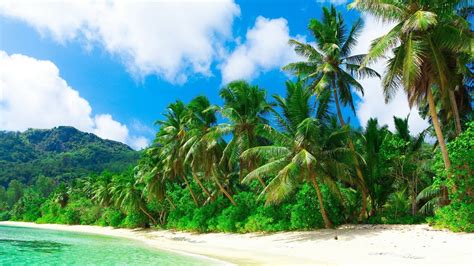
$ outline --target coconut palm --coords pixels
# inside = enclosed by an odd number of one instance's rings
[[[403,182],[406,182],[409,191],[408,192],[411,198],[412,215],[416,214],[418,207],[416,198],[418,194],[418,186],[420,182],[420,173],[426,160],[422,154],[422,150],[425,137],[425,131],[420,132],[416,137],[412,137],[409,130],[408,121],[408,117],[404,119],[400,118],[394,117],[395,131],[395,135],[404,142],[404,146],[401,151],[402,155],[395,159],[394,166],[397,168],[399,175]]]
[[[327,215],[321,190],[320,184],[324,183],[334,190],[338,190],[331,173],[337,172],[338,177],[344,176],[347,172],[344,164],[337,158],[347,151],[343,146],[342,134],[341,130],[330,133],[320,121],[314,117],[314,110],[310,103],[311,92],[298,83],[287,82],[287,98],[275,97],[282,110],[283,115],[277,115],[277,119],[284,128],[285,132],[280,132],[267,125],[264,133],[273,141],[273,145],[253,147],[245,151],[242,155],[243,159],[256,158],[266,162],[248,174],[243,181],[247,182],[259,176],[268,176],[273,177],[262,193],[266,198],[267,204],[278,203],[291,193],[300,182],[309,182],[314,188],[318,198],[319,208],[326,228],[331,228],[332,224]]]
[[[403,87],[407,95],[410,106],[419,103],[428,102],[429,111],[444,161],[445,167],[449,172],[451,164],[439,121],[432,89],[438,87],[443,104],[450,109],[456,108],[452,103],[449,96],[455,88],[456,82],[452,79],[457,75],[452,75],[452,71],[449,67],[448,60],[462,53],[471,54],[472,36],[468,22],[456,13],[456,7],[464,1],[449,0],[425,1],[399,0],[357,0],[350,5],[361,11],[375,16],[384,21],[395,22],[393,26],[388,33],[373,41],[369,52],[363,62],[363,66],[384,56],[389,51],[393,51],[393,57],[388,60],[387,68],[383,81],[383,87],[386,101],[390,100],[399,87]],[[459,112],[455,111],[454,116]]]
[[[224,187],[221,181],[222,177],[220,174],[218,162],[222,156],[226,143],[216,132],[216,123],[217,121],[215,109],[211,108],[209,100],[204,96],[195,97],[188,105],[189,113],[189,124],[188,139],[182,148],[186,151],[185,162],[190,165],[191,171],[195,179],[210,200],[213,198],[210,191],[202,184],[200,176],[206,177],[216,184],[221,192],[230,200],[232,204],[237,205],[230,194]]]
[[[442,202],[443,200],[442,191],[439,186],[432,184],[420,191],[416,198],[417,204],[420,204],[421,207],[419,208],[418,212],[425,215],[430,214],[431,214],[441,206],[443,205]]]
[[[100,175],[92,187],[92,199],[99,203],[101,206],[105,206],[106,207],[112,204],[112,196],[110,192],[110,189],[112,185],[111,181],[113,176],[109,173],[102,173],[104,174]]]
[[[165,115],[166,119],[158,121],[157,124],[161,127],[159,132],[157,135],[157,140],[161,146],[159,152],[163,165],[162,174],[164,179],[174,180],[181,178],[184,182],[190,193],[196,206],[199,206],[198,200],[186,176],[186,166],[184,162],[186,155],[182,147],[186,141],[186,128],[188,121],[188,111],[185,104],[181,101],[177,101],[168,106],[168,111]]]
[[[257,86],[253,86],[244,81],[235,81],[230,83],[219,92],[224,101],[224,106],[220,109],[221,115],[229,120],[230,124],[220,124],[218,131],[222,134],[228,133],[232,134],[232,138],[227,145],[223,152],[221,163],[227,162],[231,164],[238,162],[240,179],[242,179],[245,173],[255,168],[258,162],[250,157],[247,161],[240,157],[243,151],[260,144],[261,138],[259,138],[258,133],[264,125],[268,124],[267,120],[264,116],[271,111],[272,107],[266,100],[266,92]],[[264,180],[260,177],[257,177],[262,186],[265,186]],[[232,168],[229,164],[228,168]]]
[[[71,193],[71,187],[67,186],[65,183],[60,183],[62,184],[59,184],[54,193],[54,195],[53,197],[55,202],[59,204],[62,207],[60,208],[65,208],[69,202]]]
[[[156,200],[159,202],[166,198],[172,206],[173,204],[166,195],[165,187],[168,180],[165,178],[163,178],[163,173],[162,169],[164,168],[163,163],[160,152],[160,147],[152,146],[145,150],[144,154],[138,163],[134,170],[137,178],[137,182],[144,184],[144,192],[147,196],[149,200]]]
[[[362,167],[371,204],[371,209],[370,214],[371,216],[375,215],[378,209],[384,205],[393,189],[392,185],[395,179],[393,175],[391,175],[389,168],[384,164],[382,150],[385,139],[390,133],[387,128],[387,126],[379,126],[377,119],[368,119],[366,126],[360,137],[362,155],[366,163]]]
[[[351,55],[351,51],[357,43],[357,37],[362,27],[362,22],[359,18],[352,26],[351,29],[347,32],[345,23],[341,14],[337,12],[333,5],[329,9],[324,6],[322,20],[311,19],[309,29],[316,41],[316,46],[293,39],[289,42],[295,47],[295,51],[306,59],[305,61],[292,63],[287,65],[282,69],[290,71],[306,79],[312,80],[312,86],[315,94],[320,95],[328,91],[332,92],[340,124],[344,127],[345,123],[340,104],[349,105],[354,112],[355,110],[351,89],[352,88],[363,94],[364,92],[363,87],[356,79],[368,77],[379,77],[379,74],[374,70],[365,66],[361,68],[360,64],[365,55]],[[362,193],[362,200],[361,219],[366,215],[366,189],[364,183],[364,179],[355,151],[352,141],[349,141],[349,146],[353,153],[353,159],[358,180],[357,181]]]
[[[133,174],[130,171],[113,177],[112,184],[109,191],[112,196],[112,200],[117,207],[121,208],[127,212],[139,211],[146,215],[154,224],[158,224],[154,218],[148,211],[146,205],[146,200],[142,190],[138,185],[135,178]]]

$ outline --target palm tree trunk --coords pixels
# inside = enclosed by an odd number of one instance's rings
[[[259,176],[257,178],[264,189],[266,186],[266,185],[262,178]]]
[[[314,187],[315,188],[319,204],[320,211],[325,225],[325,228],[329,229],[333,227],[333,226],[327,215],[323,202],[322,195],[320,188],[318,184],[314,175],[315,174],[311,174],[311,180]]]
[[[437,71],[437,75],[439,76],[439,81],[440,89],[441,93],[445,93],[447,89],[451,104],[451,108],[453,112],[453,116],[455,117],[455,122],[456,132],[458,136],[461,131],[461,127],[458,110],[453,91],[447,88],[447,79],[446,75],[449,74],[446,70],[446,66],[437,56],[441,53],[434,44],[431,38],[428,38],[429,43],[431,51],[431,55],[434,60]],[[434,121],[434,117],[433,114],[436,114],[436,121],[440,134],[439,134],[435,126],[436,134],[438,138],[438,142],[442,145],[440,140],[442,139],[443,144],[445,147],[445,143],[440,129],[439,128],[439,121],[436,112],[436,107],[434,103],[433,97],[430,87],[427,93],[430,106],[430,113]],[[443,157],[446,169],[450,169],[450,162],[448,156],[447,149],[445,158],[443,153]],[[436,123],[433,121],[433,126]],[[441,147],[442,151],[443,152],[443,147]]]
[[[365,186],[365,180],[361,171],[359,163],[355,154],[355,148],[353,143],[351,139],[349,137],[349,147],[351,150],[353,156],[353,160],[355,165],[356,173],[359,180],[359,184],[362,196],[361,207],[361,211],[359,217],[359,221],[362,221],[367,215],[367,192]],[[342,115],[342,112],[340,106],[337,92],[335,84],[334,85],[333,91],[334,95],[334,99],[336,106],[338,116],[341,126],[344,127],[345,125],[344,119]]]
[[[432,120],[433,125],[438,141],[441,151],[446,170],[448,170],[448,172],[451,167],[451,164],[448,153],[445,140],[443,136],[439,122],[435,104],[431,90],[432,89],[428,89],[427,93],[429,105],[429,109]]]
[[[186,177],[183,175],[182,177],[185,183],[188,188],[191,195],[196,206],[199,206],[199,204],[195,195]]]
[[[451,178],[450,172],[451,164],[448,153],[444,137],[443,136],[439,122],[435,104],[431,90],[432,89],[427,89],[427,95],[429,106],[429,110],[433,125],[438,141],[442,155],[444,163],[448,178]],[[449,201],[448,196],[449,193],[445,187],[442,188],[442,205],[446,205]]]
[[[166,199],[169,203],[174,210],[176,207],[172,201],[168,196],[165,196]]]
[[[144,207],[140,205],[139,207],[142,212],[152,220],[155,225],[157,224],[156,220],[152,217],[152,215],[147,212]]]
[[[193,177],[196,181],[205,194],[210,198],[212,198],[209,191],[204,187],[201,181],[198,176],[194,173],[194,170],[192,173]]]
[[[412,195],[411,198],[412,204],[411,202],[412,207],[411,205],[412,216],[415,216],[418,210],[417,206],[416,195]]]
[[[375,216],[376,214],[376,204],[374,199],[372,198],[374,197],[370,197],[371,199],[371,209],[369,215],[371,217]]]
[[[455,120],[456,136],[459,136],[461,133],[461,125],[459,113],[455,97],[454,92],[455,91],[449,90],[449,96],[453,113],[454,119]],[[458,88],[458,86],[455,87]]]
[[[258,181],[259,181],[263,188],[263,190],[266,186],[265,182],[263,180],[260,176],[257,176]],[[254,169],[252,161],[251,160],[248,164],[248,171],[250,172],[254,170]],[[241,179],[240,181],[242,181]]]
[[[217,184],[219,188],[223,193],[231,202],[234,206],[238,206],[237,205],[233,198],[225,189],[220,182],[217,177],[215,177],[216,183]]]

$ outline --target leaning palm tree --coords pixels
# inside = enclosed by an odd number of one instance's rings
[[[106,207],[112,204],[112,196],[110,193],[112,175],[109,173],[103,173],[103,174],[99,176],[97,181],[93,184],[92,193],[92,199],[98,203],[102,206]]]
[[[232,138],[227,145],[223,152],[221,163],[226,162],[230,164],[238,162],[240,171],[239,175],[242,180],[245,173],[255,168],[258,162],[251,158],[245,160],[239,156],[247,149],[259,145],[261,138],[259,138],[258,133],[264,125],[269,123],[263,116],[271,111],[272,107],[266,100],[266,91],[256,86],[252,86],[244,81],[235,81],[230,83],[219,92],[224,101],[224,106],[220,109],[221,115],[229,120],[231,124],[220,124],[218,131],[222,134],[228,133],[232,134]],[[265,185],[263,179],[260,177],[257,178],[263,187]]]
[[[335,173],[340,177],[345,176],[346,170],[345,164],[337,158],[347,151],[344,147],[341,130],[330,133],[320,121],[314,117],[313,107],[309,104],[311,93],[299,83],[287,82],[287,98],[275,97],[282,110],[283,116],[275,113],[280,124],[285,130],[280,132],[267,125],[264,132],[274,143],[269,146],[259,146],[248,149],[242,155],[243,159],[256,158],[266,161],[263,165],[253,170],[244,178],[243,182],[247,182],[259,176],[268,176],[273,177],[262,193],[266,198],[267,204],[278,203],[291,193],[300,182],[309,182],[314,188],[318,197],[319,208],[326,228],[331,228],[332,224],[326,213],[323,196],[321,192],[320,184],[324,183],[334,190],[338,190],[331,173]]]
[[[215,110],[211,106],[209,100],[204,96],[200,96],[193,99],[188,105],[189,112],[188,133],[188,137],[186,143],[182,146],[186,153],[185,162],[191,167],[191,172],[195,179],[209,199],[213,198],[210,191],[202,184],[200,176],[210,179],[211,182],[216,184],[221,192],[230,200],[233,205],[237,205],[229,192],[225,188],[221,181],[222,177],[220,174],[218,163],[221,157],[226,144],[219,134],[216,133],[216,125],[217,119]]]
[[[366,67],[361,67],[360,64],[365,55],[351,55],[351,51],[357,43],[357,37],[362,27],[362,22],[359,18],[352,26],[349,32],[346,31],[345,24],[342,15],[336,11],[335,7],[328,8],[323,7],[323,16],[322,20],[311,19],[309,29],[316,41],[316,47],[308,43],[302,43],[293,39],[289,42],[294,46],[296,52],[305,58],[305,61],[287,64],[283,69],[294,73],[306,79],[312,80],[312,85],[314,92],[318,96],[328,91],[333,95],[340,124],[344,127],[345,123],[340,104],[349,105],[354,112],[355,110],[351,89],[352,88],[362,94],[364,93],[363,86],[355,79],[369,77],[379,77],[379,74],[373,69]],[[358,180],[357,181],[362,193],[362,206],[360,219],[366,215],[366,189],[364,183],[364,178],[355,151],[352,141],[349,141],[349,146],[353,153],[353,159]]]
[[[143,190],[145,195],[147,195],[149,201],[154,200],[160,202],[166,199],[173,207],[173,204],[167,195],[165,190],[166,184],[169,180],[163,177],[163,169],[164,163],[161,157],[160,147],[153,146],[146,149],[143,155],[138,162],[137,166],[134,169],[135,175],[137,179],[137,182],[143,184],[144,186]]]
[[[188,112],[185,104],[181,101],[177,101],[168,106],[168,112],[165,114],[166,120],[161,120],[156,123],[160,126],[160,130],[157,136],[157,141],[161,146],[159,150],[160,156],[162,159],[163,167],[161,170],[164,179],[174,180],[181,178],[188,189],[196,206],[199,206],[198,200],[186,176],[185,154],[182,147],[186,141],[186,128],[188,120],[187,118]]]
[[[449,58],[463,53],[472,54],[472,35],[468,22],[456,13],[456,7],[464,1],[451,0],[423,1],[401,0],[356,0],[350,6],[363,12],[373,15],[382,20],[391,22],[395,24],[388,33],[373,41],[369,52],[363,62],[362,66],[381,58],[389,51],[393,51],[393,57],[388,60],[387,69],[383,81],[383,87],[386,101],[390,100],[399,87],[403,87],[408,97],[409,106],[422,103],[428,102],[430,116],[436,134],[443,158],[446,170],[450,169],[451,165],[444,137],[440,126],[432,89],[438,88],[444,105],[451,109],[456,108],[451,103],[449,96],[455,88],[453,78],[456,78],[448,64]]]
[[[138,186],[133,174],[130,173],[131,171],[113,177],[112,184],[109,191],[111,195],[112,200],[116,207],[120,208],[128,212],[140,211],[144,214],[155,224],[157,223],[153,216],[148,212],[146,205],[146,200],[142,191]]]

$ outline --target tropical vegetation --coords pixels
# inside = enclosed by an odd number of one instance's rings
[[[285,83],[286,95],[268,95],[265,89],[245,81],[233,81],[219,90],[223,105],[214,105],[204,96],[199,96],[187,103],[179,100],[170,104],[157,125],[159,129],[151,146],[143,151],[138,163],[126,169],[108,168],[74,178],[60,179],[49,176],[47,172],[28,180],[13,180],[0,186],[0,218],[48,223],[93,224],[121,227],[154,227],[204,232],[237,232],[299,230],[330,228],[343,223],[411,223],[426,222],[456,231],[474,231],[474,173],[474,123],[472,119],[472,36],[463,1],[362,0],[353,2],[350,7],[393,24],[389,32],[373,42],[367,54],[352,54],[363,23],[359,19],[349,26],[335,7],[323,8],[322,18],[311,20],[307,28],[315,39],[308,43],[289,40],[302,61],[289,64],[282,69],[295,76]],[[399,88],[405,91],[409,105],[418,107],[421,115],[429,117],[430,127],[414,135],[409,126],[409,117],[395,117],[393,130],[373,118],[359,128],[349,123],[342,110],[346,106],[354,112],[357,99],[354,92],[365,93],[358,80],[367,77],[381,78],[383,91],[388,102]],[[370,67],[371,63],[389,55],[386,72],[378,73]]]

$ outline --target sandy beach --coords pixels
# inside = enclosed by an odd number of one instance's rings
[[[443,230],[437,230],[425,225],[346,225],[333,230],[324,230],[291,232],[268,234],[259,233],[245,234],[232,234],[218,233],[200,234],[163,230],[141,229],[118,229],[107,227],[76,225],[39,224],[20,222],[0,222],[0,225],[18,226],[70,231],[128,238],[141,241],[158,249],[204,256],[239,265],[291,265],[300,264],[323,265],[379,265],[384,264],[403,265],[412,264],[425,265],[429,264],[460,265],[474,265],[474,234],[460,233],[454,233]]]

